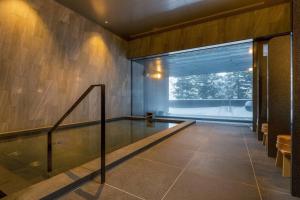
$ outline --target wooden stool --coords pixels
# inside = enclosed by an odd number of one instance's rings
[[[290,177],[291,159],[291,136],[289,135],[278,135],[277,138],[277,145],[276,143],[277,151],[276,161],[275,165],[278,167],[282,167],[282,176],[286,177]]]
[[[290,177],[291,175],[291,151],[281,151],[283,155],[283,161],[282,176],[286,177]]]
[[[261,128],[261,132],[263,132],[263,145],[266,145],[267,147],[268,139],[268,124],[267,123],[263,123]]]

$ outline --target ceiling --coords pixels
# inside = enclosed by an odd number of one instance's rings
[[[139,64],[141,64],[147,68],[145,69],[151,71],[159,65],[162,70],[168,72],[166,73],[173,77],[215,73],[229,72],[240,71],[248,71],[252,66],[252,54],[250,51],[252,48],[252,42],[244,42],[246,43],[233,44],[229,45],[196,50],[182,53],[176,53],[159,57],[136,60]]]
[[[60,3],[76,11],[91,20],[103,26],[122,37],[126,39],[131,39],[155,32],[177,27],[187,23],[193,23],[208,19],[222,15],[238,12],[245,10],[253,9],[279,2],[284,0],[55,0]]]

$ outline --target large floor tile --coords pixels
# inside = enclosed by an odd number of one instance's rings
[[[208,148],[205,150],[201,149],[198,151],[222,156],[227,157],[234,159],[246,160],[249,161],[249,158],[247,150],[244,145],[232,143],[210,143]]]
[[[174,139],[164,141],[163,144],[170,146],[172,146],[176,147],[180,149],[185,149],[193,151],[197,151],[199,148],[203,146],[209,142],[209,137],[204,137],[200,138],[189,136],[177,136],[179,137],[174,137]]]
[[[253,160],[257,163],[265,164],[269,164],[274,166],[275,164],[274,165],[275,161],[275,158],[268,157],[267,155],[267,151],[263,148],[262,149],[252,148],[248,143],[249,151],[249,152],[251,156],[252,160]]]
[[[195,125],[192,126],[187,129],[189,130],[184,130],[174,135],[169,139],[164,141],[163,143],[167,144],[170,146],[180,146],[180,148],[182,148],[196,151],[201,145],[202,147],[204,143],[207,143],[210,136],[207,134],[197,130],[199,130],[199,128]]]
[[[262,190],[261,193],[262,191],[262,196],[263,200],[299,200],[300,198],[294,197],[289,194],[290,193],[285,193],[279,192],[272,190]]]
[[[282,177],[280,168],[275,167],[275,165],[271,165],[271,166],[266,164],[254,163],[254,166],[259,186],[263,189],[268,189],[275,190],[288,193],[290,192],[290,178],[284,177]]]
[[[231,180],[249,184],[255,185],[255,181],[253,171],[251,164],[249,160],[245,160],[233,159],[230,157],[220,155],[216,155],[205,153],[197,153],[186,170],[201,175],[206,175],[216,177],[218,177],[218,179]]]
[[[118,166],[107,173],[107,183],[141,197],[151,200],[151,199],[156,200],[161,198],[165,192],[170,186],[174,181],[179,174],[181,170],[177,168],[171,167],[161,163],[157,162],[149,161],[137,158],[133,158]]]
[[[75,192],[73,192],[66,194],[66,195],[59,198],[57,199],[60,200],[85,200],[85,197],[81,197],[81,196],[76,194]]]
[[[91,181],[74,191],[60,198],[59,200],[137,200],[141,198],[139,198],[126,193],[107,185],[103,186],[98,183]]]
[[[194,173],[187,172],[182,175],[178,180],[174,186],[167,195],[165,199],[168,200],[198,200],[202,199],[207,200],[260,200],[256,187],[246,185],[234,182],[220,180],[215,178],[205,176],[201,176]]]
[[[165,143],[154,146],[153,148],[152,148],[144,152],[137,156],[142,158],[160,162],[177,167],[182,168],[184,168],[189,161],[192,157],[194,155],[195,151],[190,150],[181,146],[180,144],[176,145],[170,145],[169,143],[163,144]]]
[[[242,138],[243,137],[235,138],[229,138],[225,136],[220,136],[218,137],[215,136],[208,138],[207,142],[201,144],[201,145],[198,149],[199,152],[204,152],[212,154],[221,155],[223,155],[227,157],[231,157],[237,159],[249,160],[248,153],[247,149]]]
[[[250,137],[245,137],[245,140],[247,144],[249,151],[250,154],[253,160],[257,161],[255,162],[268,163],[274,163],[275,160],[274,159],[267,156],[267,151],[265,146],[261,144],[263,143],[262,142],[257,140],[256,136],[248,136]]]
[[[255,135],[250,135],[249,137],[245,137],[246,141],[253,164],[258,183],[261,189],[272,190],[273,190],[285,193],[290,193],[290,178],[282,177],[281,173],[281,169],[276,167],[275,164],[275,158],[272,158],[268,157],[264,146],[258,141],[257,140],[257,136]]]

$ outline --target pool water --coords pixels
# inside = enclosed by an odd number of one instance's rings
[[[24,136],[12,139],[0,141],[0,190],[7,194],[10,194],[40,181],[47,179],[50,176],[46,173],[47,159],[47,133],[42,133],[29,136]],[[59,130],[53,133],[53,171],[52,176],[85,163],[99,157],[100,153],[100,124],[86,126]],[[176,123],[160,122],[154,122],[150,123],[144,120],[120,120],[107,123],[106,130],[106,152],[109,153],[121,148],[166,129],[176,126]]]

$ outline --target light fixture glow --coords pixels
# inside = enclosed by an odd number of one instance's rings
[[[156,74],[152,74],[151,77],[151,78],[156,79],[161,79],[162,78],[162,74],[160,73],[154,73]]]
[[[161,65],[157,65],[156,68],[157,73],[158,72],[162,72],[162,68]]]
[[[156,70],[154,71],[161,72],[163,71],[162,65],[162,61],[159,59],[158,58],[155,62],[155,66]]]
[[[161,65],[162,64],[161,59],[157,59],[156,61],[156,65]]]
[[[158,80],[162,78],[162,74],[160,73],[154,73],[152,74],[147,74],[146,76],[152,79],[154,79]]]
[[[248,50],[249,54],[253,54],[253,48],[251,48],[253,47],[249,48],[249,52]]]

